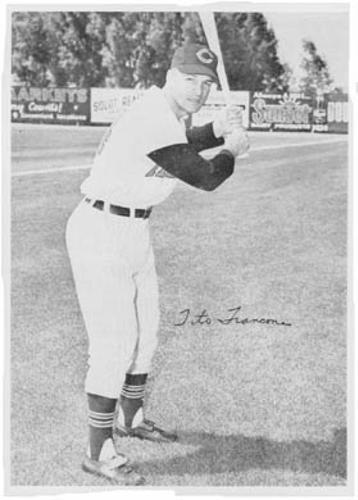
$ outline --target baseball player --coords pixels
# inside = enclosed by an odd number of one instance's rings
[[[110,479],[121,485],[143,484],[144,479],[126,464],[127,458],[116,450],[113,437],[113,428],[118,435],[161,442],[171,442],[177,439],[176,433],[161,428],[143,415],[143,403],[145,385],[156,346],[159,317],[157,278],[149,231],[149,219],[153,207],[167,198],[179,181],[206,191],[214,190],[233,173],[235,157],[246,152],[248,145],[247,134],[240,128],[241,116],[232,109],[225,111],[213,122],[201,127],[186,129],[184,120],[200,109],[207,99],[211,86],[217,83],[217,56],[206,46],[189,43],[176,50],[163,88],[153,87],[145,92],[118,121],[110,127],[98,149],[90,175],[80,187],[84,197],[70,217],[67,225],[66,238],[76,289],[89,340],[89,365],[85,385],[88,402],[89,435],[88,448],[82,466],[84,470]],[[223,147],[209,162],[198,153],[202,150],[219,146]]]

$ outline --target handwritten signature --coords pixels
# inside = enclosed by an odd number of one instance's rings
[[[227,309],[228,315],[223,318],[214,317],[210,315],[206,309],[204,309],[198,314],[193,314],[189,308],[184,309],[178,313],[182,316],[181,317],[178,323],[174,323],[174,326],[179,327],[183,326],[188,323],[193,326],[204,325],[210,325],[215,321],[223,325],[242,324],[242,325],[255,323],[267,325],[284,326],[292,326],[292,324],[287,322],[269,318],[258,318],[238,317],[242,308],[240,305],[234,308]]]

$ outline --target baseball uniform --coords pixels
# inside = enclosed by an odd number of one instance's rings
[[[140,210],[148,214],[153,206],[163,201],[173,190],[180,177],[198,187],[212,189],[232,173],[233,157],[221,152],[221,169],[198,156],[197,150],[207,146],[222,144],[222,140],[215,138],[209,125],[186,134],[184,122],[178,120],[170,108],[161,89],[154,87],[145,93],[120,120],[111,127],[101,143],[90,175],[80,187],[85,197],[69,219],[67,230],[67,243],[79,301],[89,338],[89,368],[86,381],[86,392],[112,397],[118,397],[126,373],[147,373],[156,346],[159,316],[157,279],[149,233],[148,217],[136,217],[134,212]],[[122,207],[130,212],[128,217],[111,213],[110,205]],[[96,209],[96,205],[103,205],[103,210]]]
[[[172,64],[175,69],[178,87],[153,87],[145,92],[116,123],[108,129],[98,149],[90,174],[80,187],[84,197],[69,218],[66,231],[66,239],[75,285],[89,340],[88,370],[85,384],[89,411],[89,448],[82,466],[86,471],[116,479],[122,484],[127,484],[129,479],[122,471],[123,458],[114,453],[113,426],[116,405],[121,394],[119,413],[123,417],[117,428],[126,435],[154,441],[174,441],[177,435],[159,428],[156,424],[138,416],[143,402],[144,387],[156,346],[159,319],[158,288],[153,251],[149,231],[149,220],[153,207],[166,199],[179,181],[207,191],[215,189],[232,174],[235,160],[231,149],[223,149],[209,161],[202,158],[199,151],[224,144],[224,139],[215,137],[213,123],[187,130],[184,121],[185,113],[179,112],[188,108],[190,113],[200,108],[205,101],[210,83],[217,80],[216,70],[217,58],[208,48],[195,44],[189,44],[176,51]],[[142,478],[133,478],[134,483],[138,485]]]

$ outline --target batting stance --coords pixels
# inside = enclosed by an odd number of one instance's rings
[[[184,120],[201,108],[206,101],[212,84],[217,83],[217,57],[207,46],[187,43],[176,51],[163,88],[153,87],[145,92],[118,121],[111,126],[98,149],[90,175],[80,187],[84,197],[70,217],[67,225],[66,238],[77,293],[89,340],[89,366],[85,385],[88,401],[89,435],[88,449],[82,465],[85,471],[106,477],[122,485],[142,484],[144,479],[126,464],[127,458],[116,451],[113,438],[113,427],[119,435],[164,442],[176,441],[176,433],[161,428],[143,416],[143,400],[146,381],[157,342],[159,315],[157,278],[149,230],[149,219],[153,207],[167,198],[179,180],[202,190],[213,191],[233,173],[235,158],[249,149],[246,133],[237,126],[241,124],[241,115],[232,108],[224,112],[212,123],[186,130]],[[218,146],[223,147],[210,161],[203,159],[199,151]]]

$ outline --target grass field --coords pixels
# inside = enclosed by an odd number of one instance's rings
[[[255,133],[251,135],[252,151],[231,179],[213,193],[200,192],[181,185],[170,198],[154,210],[151,221],[161,296],[160,341],[148,387],[147,416],[178,430],[180,441],[169,446],[123,440],[118,443],[145,475],[149,486],[345,486],[346,482],[346,282],[347,138],[343,136]],[[80,463],[87,443],[86,404],[83,392],[86,363],[87,340],[74,289],[64,238],[66,220],[80,199],[79,186],[89,170],[76,168],[90,162],[104,128],[14,126],[12,133],[12,195],[11,256],[12,260],[11,327],[11,486],[102,486],[106,482],[81,472]],[[240,306],[239,318],[272,319],[291,326],[256,321],[224,324],[214,319],[228,317],[228,310]],[[205,309],[212,319],[211,324],[175,326],[189,307],[193,318]]]

